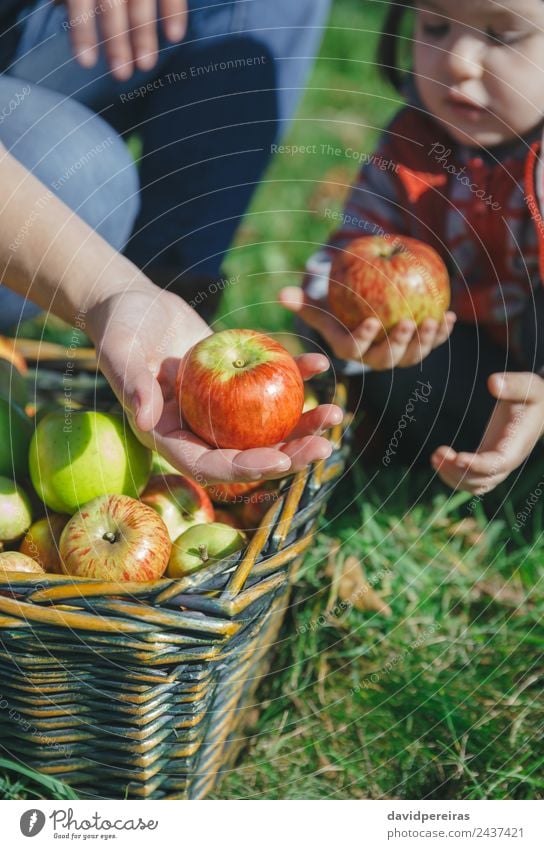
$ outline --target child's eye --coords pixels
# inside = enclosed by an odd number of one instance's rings
[[[439,39],[443,38],[448,34],[449,30],[449,24],[445,22],[435,24],[427,23],[423,24],[423,33],[428,36],[435,39]]]
[[[508,45],[513,44],[522,37],[522,33],[518,32],[507,32],[497,33],[491,27],[485,32],[488,38],[495,43],[502,45]]]

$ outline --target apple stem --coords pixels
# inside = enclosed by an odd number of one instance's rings
[[[199,550],[199,554],[203,562],[206,563],[209,559],[208,547],[204,544],[200,544],[198,548]]]
[[[245,361],[241,359],[240,359],[233,361],[233,366],[238,369],[245,367]]]
[[[103,536],[103,539],[113,544],[118,540],[117,534],[114,532],[105,532]]]

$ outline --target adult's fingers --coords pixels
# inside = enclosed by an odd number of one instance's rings
[[[302,376],[304,380],[308,380],[317,375],[326,372],[330,367],[330,361],[325,355],[316,353],[308,353],[299,355],[295,358]]]
[[[320,435],[326,430],[340,423],[343,418],[343,413],[340,407],[332,404],[323,404],[303,414],[296,427],[289,437],[289,441],[311,435]]]
[[[104,6],[100,12],[100,27],[103,39],[105,55],[113,76],[122,81],[129,79],[133,72],[133,55],[129,30],[130,26],[128,4],[129,0],[116,0],[115,4]],[[142,0],[147,4],[149,0]]]
[[[95,0],[67,0],[67,9],[70,37],[73,53],[79,63],[84,67],[91,67],[95,65],[98,58],[98,37],[96,26]]]
[[[165,34],[169,41],[174,42],[182,40],[186,35],[188,23],[188,4],[187,0],[161,0],[160,7],[162,22]]]
[[[120,338],[113,342],[107,337],[97,350],[99,366],[125,410],[129,415],[137,430],[145,432],[151,431],[160,420],[164,407],[162,390],[156,378],[149,369],[142,351],[131,343],[124,343]]]
[[[158,26],[155,0],[128,0],[128,16],[130,28],[130,40],[132,48],[132,56],[137,67],[141,70],[149,70],[156,64],[158,47]]]

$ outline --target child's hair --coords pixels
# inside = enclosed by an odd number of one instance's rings
[[[399,60],[399,39],[402,23],[408,11],[413,8],[413,0],[394,0],[390,5],[384,23],[377,54],[377,61],[383,76],[398,92],[402,93],[405,79],[405,75],[401,72],[401,64]]]

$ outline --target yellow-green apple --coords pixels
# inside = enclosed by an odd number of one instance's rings
[[[165,459],[162,455],[154,451],[152,453],[152,466],[151,471],[152,475],[165,474],[179,474],[179,470],[177,469]]]
[[[28,390],[24,376],[18,370],[11,361],[0,356],[0,396],[4,398],[11,403],[17,404],[23,410],[28,402]]]
[[[32,482],[38,494],[48,507],[57,512],[72,514],[84,504],[101,495],[125,495],[136,498],[145,487],[149,478],[151,465],[151,452],[138,441],[125,419],[117,415],[93,411],[69,411],[50,412],[39,422],[30,445],[29,464]]]
[[[0,552],[0,574],[8,572],[22,572],[29,573],[44,574],[44,570],[38,563],[28,556],[16,551]]]
[[[450,289],[448,272],[442,259],[432,247],[418,240],[409,237],[392,235],[375,236],[357,238],[335,254],[330,271],[328,298],[331,311],[349,330],[355,329],[367,318],[377,318],[381,323],[383,329],[377,338],[381,338],[402,319],[409,319],[419,326],[427,317],[441,321],[450,303]]]
[[[242,483],[216,483],[207,485],[206,489],[212,501],[216,504],[232,504],[241,503],[247,494],[261,487],[264,482],[261,480]]]
[[[183,533],[173,544],[167,571],[167,576],[171,578],[180,578],[216,563],[239,551],[245,546],[247,538],[242,532],[228,525],[217,523],[194,525]]]
[[[33,430],[33,423],[17,405],[10,403],[4,398],[0,397],[0,475],[11,476],[17,478],[24,477],[28,471],[28,453]]]
[[[271,446],[284,440],[293,430],[301,417],[304,401],[304,386],[297,363],[285,349],[271,338],[251,330],[235,329],[224,331],[208,336],[190,349],[181,362],[177,377],[176,386],[183,423],[207,443],[218,447],[242,450],[256,447]]]
[[[83,506],[67,523],[62,533],[60,543],[60,554],[63,571],[72,576],[111,581],[125,581],[152,582],[162,577],[169,559],[172,546],[166,526],[161,518],[154,510],[137,500],[123,495],[108,495],[96,498]]]
[[[214,509],[208,494],[198,483],[178,474],[152,476],[141,496],[141,501],[157,511],[167,526],[171,541],[173,541],[192,525],[200,524],[214,521]]]
[[[59,574],[63,573],[60,557],[60,539],[62,532],[70,517],[68,515],[52,513],[50,512],[44,517],[34,522],[25,535],[19,547],[20,552],[32,558],[41,565],[46,572]]]
[[[12,542],[20,538],[28,529],[32,522],[32,513],[30,501],[23,489],[12,480],[6,477],[0,477],[0,541],[5,542]]]

